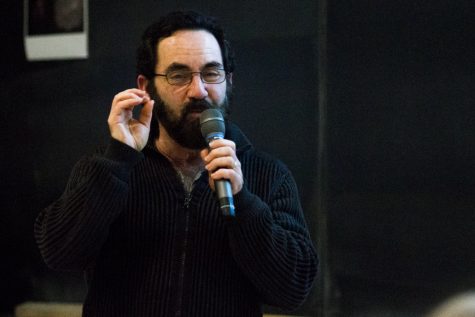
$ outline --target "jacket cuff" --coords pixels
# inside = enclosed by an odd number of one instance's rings
[[[104,154],[103,161],[107,168],[109,168],[113,174],[123,181],[128,182],[129,177],[130,173],[135,165],[144,157],[143,153],[142,153],[127,145],[115,139],[111,138]]]
[[[268,209],[265,204],[260,198],[249,191],[244,185],[240,192],[234,196],[234,202],[236,210],[236,214],[235,217],[226,217],[232,222],[246,222],[257,217],[261,217],[267,213]]]

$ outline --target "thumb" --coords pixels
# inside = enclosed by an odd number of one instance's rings
[[[209,185],[212,191],[214,192],[215,190],[215,183],[214,179],[210,178],[212,177],[210,175],[208,180],[209,184]]]
[[[148,100],[144,105],[140,112],[138,120],[144,125],[150,128],[150,125],[152,117],[155,100]]]

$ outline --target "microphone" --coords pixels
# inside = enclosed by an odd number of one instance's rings
[[[220,111],[215,109],[207,109],[202,112],[200,116],[200,125],[202,134],[208,144],[212,141],[218,139],[224,139],[225,127],[224,120]],[[215,189],[217,194],[221,211],[226,216],[235,216],[235,210],[230,180],[224,179],[214,180]]]

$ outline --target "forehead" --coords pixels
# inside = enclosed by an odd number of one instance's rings
[[[172,64],[182,64],[192,68],[200,68],[208,63],[218,63],[222,64],[222,56],[220,47],[215,37],[207,31],[203,30],[181,30],[175,32],[170,36],[160,40],[157,46],[158,66],[159,69],[163,69]]]

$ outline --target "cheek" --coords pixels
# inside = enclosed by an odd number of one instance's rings
[[[182,103],[183,96],[185,95],[184,89],[181,89],[181,87],[176,87],[169,85],[166,87],[159,87],[162,88],[158,90],[161,98],[165,103],[171,106],[176,107],[176,105]]]
[[[208,91],[210,99],[215,103],[219,104],[223,102],[225,98],[226,94],[226,85],[221,85],[217,87],[214,87]]]

